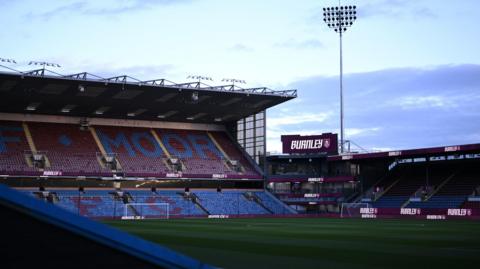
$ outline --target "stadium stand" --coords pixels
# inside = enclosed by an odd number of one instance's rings
[[[4,173],[19,174],[25,173],[26,174],[30,174],[36,170],[33,166],[32,160],[28,158],[26,152],[32,152],[28,144],[22,124],[18,122],[0,121],[0,172]]]
[[[62,171],[62,175],[87,175],[104,174],[110,172],[109,169],[101,165],[100,160],[96,157],[99,150],[89,130],[80,130],[78,125],[68,124],[40,123],[28,123],[29,128],[34,142],[38,151],[44,152],[49,162],[45,170]]]
[[[452,175],[452,167],[443,167],[440,165],[432,165],[429,169],[429,174],[428,183],[426,180],[426,170],[423,166],[415,164],[410,164],[408,165],[400,165],[394,169],[397,169],[396,173],[392,173],[391,177],[385,179],[385,182],[382,182],[382,188],[389,188],[378,199],[372,202],[372,206],[378,208],[398,208],[404,206],[406,203],[410,207],[412,203],[408,203],[408,200],[417,195],[420,199],[425,189],[434,188],[440,184],[450,176]]]
[[[253,200],[250,200],[239,191],[225,191],[221,192],[209,191],[195,191],[194,193],[200,198],[200,202],[209,212],[213,214],[224,215],[231,215],[254,214],[271,214],[266,209]]]
[[[467,201],[468,196],[472,195],[477,187],[480,185],[479,179],[475,176],[475,167],[470,166],[460,171],[449,179],[434,195],[425,201],[417,202],[412,202],[408,204],[409,207],[428,208],[458,208]]]
[[[241,166],[240,168],[244,175],[251,176],[258,176],[258,174],[253,167],[249,161],[247,160],[246,155],[241,152],[239,147],[234,144],[229,142],[231,140],[226,133],[222,132],[211,132],[213,138],[222,146],[224,151],[228,156],[229,159],[238,161]]]
[[[294,212],[288,210],[284,204],[276,199],[270,194],[262,191],[248,192],[237,190],[227,190],[220,192],[212,190],[203,190],[193,191],[188,194],[178,190],[158,190],[153,192],[149,190],[130,190],[120,191],[112,189],[106,190],[88,190],[81,192],[77,190],[65,189],[49,189],[44,192],[40,192],[36,190],[23,190],[23,192],[47,201],[45,193],[52,194],[57,198],[53,199],[52,203],[73,213],[92,218],[117,218],[122,216],[126,213],[130,216],[143,216],[148,218],[165,217],[165,207],[153,204],[168,203],[169,217],[204,216],[208,214],[221,215],[243,215],[290,214]],[[191,197],[196,197],[196,203]],[[145,203],[149,205],[135,205]]]
[[[169,171],[164,161],[166,156],[160,146],[151,133],[149,129],[143,128],[108,127],[98,125],[95,129],[101,143],[107,154],[112,155],[117,159],[121,166],[117,168],[127,175],[144,176],[152,176],[164,174]]]
[[[137,203],[169,203],[169,216],[182,216],[205,215],[205,213],[194,203],[188,198],[183,196],[181,192],[177,191],[158,191],[154,192],[148,191],[139,191],[137,190],[133,191],[128,191],[133,198],[132,202]],[[143,215],[149,217],[156,217],[165,215],[165,208],[154,205],[149,205],[147,206],[137,206],[138,211]]]
[[[373,207],[383,209],[398,209],[407,207],[432,208],[457,208],[476,205],[474,190],[479,186],[476,169],[464,169],[470,163],[477,168],[480,157],[480,144],[465,145],[383,152],[337,154],[338,136],[330,133],[309,137],[289,136],[281,141],[287,150],[289,141],[311,148],[294,153],[287,151],[277,156],[267,154],[265,145],[266,109],[296,97],[296,90],[276,92],[263,88],[244,89],[222,86],[208,87],[201,83],[174,83],[163,80],[141,82],[125,75],[104,80],[84,73],[58,77],[18,72],[0,74],[1,115],[0,128],[0,180],[15,188],[35,188],[26,192],[31,196],[55,204],[71,212],[92,218],[114,218],[126,215],[152,217],[181,217],[219,215],[260,215],[293,214],[300,212],[310,214],[338,214],[343,203],[362,203],[364,198]],[[30,105],[23,102],[32,98],[29,93],[19,90],[35,86],[39,89]],[[79,79],[89,85],[79,85]],[[284,203],[271,193],[276,194]]]
[[[226,166],[224,158],[219,150],[215,145],[206,132],[196,131],[166,130],[157,130],[162,138],[164,145],[172,156],[181,160],[189,174],[233,174],[235,173]]]
[[[462,209],[463,208],[480,209],[480,201],[467,201],[462,205]]]
[[[296,214],[297,212],[283,203],[274,196],[269,192],[265,191],[266,192],[255,192],[255,194],[268,209],[275,214]]]
[[[21,123],[17,122],[1,122],[0,158],[3,160],[0,169],[8,173],[17,173],[45,171],[56,171],[65,176],[90,176],[111,174],[113,172],[121,172],[128,176],[155,177],[161,177],[170,172],[180,172],[191,177],[212,177],[213,174],[228,175],[235,177],[249,177],[260,178],[258,174],[237,146],[224,133],[216,132],[211,136],[220,139],[218,144],[213,142],[211,138],[206,131],[137,128],[127,127],[95,126],[94,130],[80,130],[79,125],[67,124],[43,123],[25,123],[31,135],[31,140],[37,151],[46,157],[44,167],[34,167],[33,161],[29,161],[27,152],[33,153],[30,147]],[[176,171],[168,162],[168,156],[179,159],[182,165],[181,171]],[[236,170],[229,164],[229,160],[238,160],[242,169]],[[114,165],[110,167],[105,161],[107,156],[112,156]],[[217,145],[225,148],[229,155],[225,157]],[[98,138],[100,145],[96,144],[92,131]]]

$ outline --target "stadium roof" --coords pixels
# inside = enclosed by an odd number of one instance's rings
[[[54,115],[67,115],[81,117],[94,117],[126,119],[205,123],[224,123],[236,121],[297,97],[297,90],[274,91],[264,87],[258,88],[241,88],[234,85],[211,86],[200,82],[174,83],[165,79],[142,81],[126,75],[108,78],[103,78],[86,72],[69,75],[62,75],[46,69],[40,69],[24,72],[8,68],[10,72],[0,72],[0,112],[9,113],[22,113]]]
[[[349,154],[333,156],[328,156],[327,161],[355,160],[387,159],[410,158],[416,158],[428,156],[440,156],[448,154],[475,154],[480,152],[480,144],[469,144],[467,145],[460,145],[439,147],[427,148],[404,150],[381,152],[367,153],[353,154]]]

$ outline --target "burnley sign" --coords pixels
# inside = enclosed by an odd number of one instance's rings
[[[337,134],[325,133],[321,135],[306,136],[294,135],[285,135],[281,136],[281,139],[283,147],[283,153],[292,154],[290,153],[305,154],[314,154],[325,153],[329,155],[334,155],[338,154],[338,141]]]

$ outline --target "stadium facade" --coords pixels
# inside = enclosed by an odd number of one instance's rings
[[[282,136],[283,154],[267,156],[267,189],[288,205],[301,213],[333,216],[375,218],[380,217],[445,219],[450,218],[478,218],[480,205],[480,177],[478,169],[480,165],[480,144],[463,145],[382,152],[337,154],[337,137],[332,133],[313,136],[303,136],[296,135]]]

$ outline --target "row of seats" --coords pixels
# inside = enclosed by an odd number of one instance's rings
[[[269,210],[275,214],[290,214],[294,212],[290,210],[289,211],[288,206],[287,206],[281,202],[280,202],[270,193],[266,191],[264,192],[256,192],[255,194]]]
[[[95,131],[87,130],[80,130],[79,125],[69,124],[43,123],[26,123],[28,128],[24,128],[20,122],[14,122],[0,121],[0,171],[7,174],[39,171],[27,158],[26,152],[31,150],[27,137],[29,130],[37,151],[44,153],[47,158],[45,170],[50,171],[61,171],[65,175],[81,175],[104,174],[112,171],[111,166],[103,161],[98,142],[108,155],[115,156],[117,161],[115,165],[117,170],[121,170],[125,175],[145,177],[150,176],[161,176],[171,172],[176,172],[173,166],[168,164],[168,157],[177,158],[183,163],[183,174],[206,176],[210,177],[214,174],[223,174],[237,176],[260,176],[244,154],[235,143],[223,132],[210,132],[194,130],[149,129],[145,128],[101,126],[95,126]],[[238,170],[227,163],[227,158],[239,161],[242,167]],[[227,157],[222,153],[226,151]]]
[[[38,151],[45,151],[50,165],[48,169],[53,171],[76,172],[105,172],[109,170],[102,166],[97,159],[96,154],[98,151],[95,141],[89,131],[80,131],[78,126],[69,124],[55,124],[33,123],[28,123],[28,126]]]
[[[238,160],[243,168],[244,170],[244,174],[247,175],[255,175],[257,174],[254,169],[249,163],[245,157],[245,156],[238,148],[234,143],[230,143],[229,141],[231,141],[227,134],[223,132],[212,132],[212,135],[217,142],[221,145],[224,151],[230,158],[231,159]]]
[[[376,201],[372,203],[372,207],[379,208],[394,208],[401,207],[409,198],[409,196],[382,196],[381,198]]]
[[[20,123],[12,122],[4,122],[0,121],[0,171],[10,171],[15,173],[20,172],[35,171],[35,169],[27,164],[25,153],[30,150],[22,125]]]
[[[466,201],[462,206],[462,208],[479,209],[480,209],[480,201]]]
[[[418,202],[412,202],[408,203],[407,207],[414,208],[460,208],[461,205],[465,202],[467,198],[466,196],[444,195],[437,195],[439,196],[434,196],[427,200],[428,201]]]
[[[74,213],[89,217],[118,217],[127,215],[132,216],[138,215],[148,217],[165,217],[167,208],[164,204],[168,204],[168,216],[200,216],[209,214],[214,215],[244,215],[253,214],[257,215],[268,214],[283,214],[288,213],[284,204],[283,204],[270,195],[262,191],[249,192],[259,200],[249,199],[244,191],[234,191],[226,190],[222,192],[210,191],[192,191],[190,198],[186,198],[183,192],[172,190],[161,190],[153,192],[148,190],[130,190],[123,192],[127,198],[118,196],[118,192],[111,190],[88,190],[84,192],[80,192],[76,190],[57,190],[53,189],[47,191],[58,199],[53,199],[53,203],[61,207]],[[27,190],[23,190],[23,192],[40,197],[44,197],[37,191]],[[196,196],[196,202],[191,197]]]
[[[427,208],[460,208],[467,200],[468,196],[470,196],[480,184],[480,179],[476,175],[477,168],[473,166],[467,166],[467,167],[459,171],[442,186],[432,197],[425,201],[421,202],[411,202],[407,205],[408,207]]]
[[[390,178],[387,178],[378,185],[386,188],[392,186],[379,199],[371,203],[373,208],[396,208],[400,207],[419,208],[460,208],[467,200],[468,196],[472,194],[477,187],[480,186],[480,179],[476,175],[476,169],[474,164],[463,167],[460,169],[454,165],[430,164],[428,171],[428,183],[426,179],[426,170],[425,166],[419,165],[405,165],[396,169]],[[418,190],[427,185],[433,189],[438,188],[433,196],[424,201],[409,202],[409,200]],[[426,197],[417,197],[421,199]]]
[[[395,208],[400,207],[406,203],[412,195],[427,184],[426,175],[426,168],[420,165],[410,165],[406,166],[402,166],[395,169],[398,169],[382,182],[378,185],[383,189],[388,189],[379,199],[372,203],[372,206],[378,208]],[[450,169],[445,169],[441,167],[432,165],[432,166],[429,170],[428,186],[434,186],[438,185],[444,180],[451,175]]]

